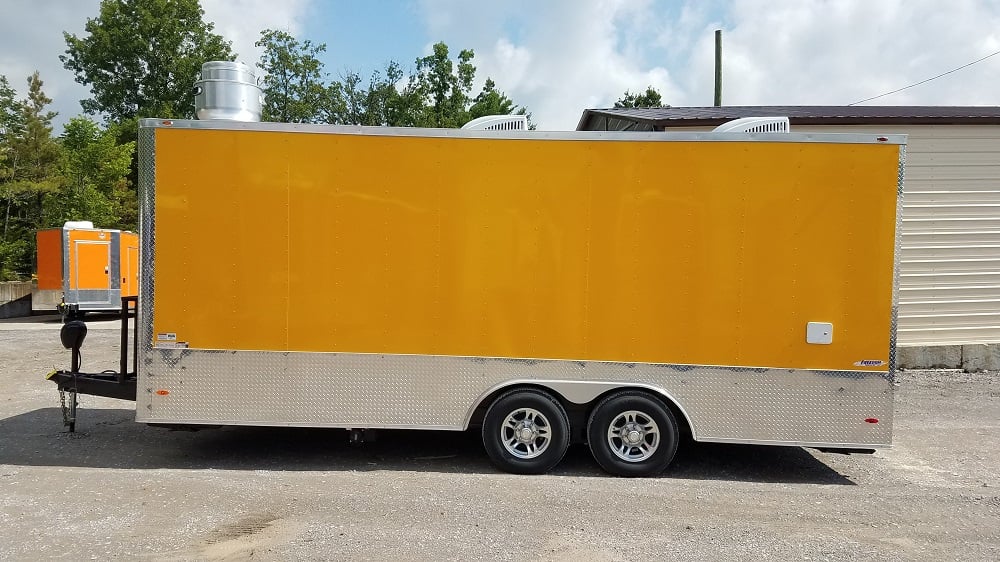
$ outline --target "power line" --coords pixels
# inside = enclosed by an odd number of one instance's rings
[[[923,84],[981,62],[1000,53],[1000,51],[996,51],[979,59],[935,76],[906,86],[895,90],[878,95],[848,104],[848,107],[869,101],[890,95],[916,86]]]

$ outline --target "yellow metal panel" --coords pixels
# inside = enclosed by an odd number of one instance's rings
[[[195,348],[433,354],[844,369],[863,359],[888,360],[898,153],[897,146],[802,143],[463,139],[178,129],[156,130],[155,332],[172,332]],[[806,345],[804,331],[809,320],[834,323],[834,345]]]

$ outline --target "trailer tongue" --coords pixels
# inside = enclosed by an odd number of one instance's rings
[[[87,334],[87,325],[78,319],[62,325],[60,337],[63,346],[71,351],[71,370],[56,370],[49,373],[45,379],[55,382],[60,394],[60,401],[64,423],[71,432],[75,431],[76,415],[79,394],[92,395],[134,401],[136,400],[136,381],[138,350],[138,323],[134,321],[135,315],[138,311],[138,297],[130,296],[121,298],[121,333],[120,366],[119,371],[106,371],[95,373],[81,372],[81,349]],[[129,331],[132,332],[130,355],[130,344]],[[131,354],[131,370],[129,370],[129,360]],[[133,319],[130,330],[129,318]]]

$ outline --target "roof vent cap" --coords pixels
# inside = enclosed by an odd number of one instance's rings
[[[712,132],[731,132],[754,133],[788,133],[790,130],[790,125],[788,117],[747,117],[729,121],[715,128]]]
[[[92,221],[66,221],[63,226],[63,229],[71,230],[74,229],[95,229],[94,225]]]
[[[465,124],[460,128],[468,130],[487,130],[504,131],[527,130],[527,117],[523,115],[491,115],[477,118]]]

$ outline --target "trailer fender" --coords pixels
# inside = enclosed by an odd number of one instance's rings
[[[496,384],[487,390],[476,399],[467,412],[464,418],[463,429],[468,430],[476,411],[483,406],[489,406],[483,402],[500,392],[518,386],[530,386],[543,388],[553,392],[563,399],[572,404],[585,405],[593,402],[601,396],[616,390],[634,389],[650,391],[678,410],[684,418],[693,435],[696,435],[694,423],[685,408],[668,392],[662,388],[644,383],[613,381],[580,381],[529,379],[513,379]]]

